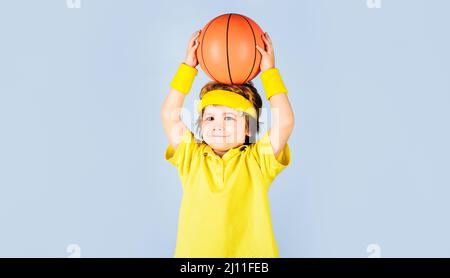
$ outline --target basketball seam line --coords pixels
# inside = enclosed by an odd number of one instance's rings
[[[230,14],[228,18],[226,32],[226,48],[227,60],[228,74],[229,72],[230,83],[233,84],[229,62],[228,44],[228,36],[229,24],[232,14]]]
[[[246,17],[243,17],[249,25],[253,35],[254,41],[254,46],[255,44],[254,51],[254,55],[253,64],[249,74],[248,75],[244,81],[245,84],[253,71],[255,65],[256,59],[256,50],[257,52],[256,45],[256,37],[253,29],[250,23],[247,19]]]

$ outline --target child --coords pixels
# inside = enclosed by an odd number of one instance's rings
[[[196,67],[198,63],[196,53],[200,31],[196,31],[190,40],[185,61],[180,66],[171,83],[171,89],[162,107],[161,116],[165,132],[170,140],[164,158],[177,167],[182,185],[183,195],[179,216],[178,233],[174,257],[279,257],[278,250],[272,227],[268,197],[268,190],[273,180],[291,161],[290,149],[287,142],[294,126],[294,114],[287,96],[287,91],[277,69],[274,66],[274,53],[271,40],[267,32],[262,37],[265,47],[256,46],[262,57],[260,68],[263,86],[272,111],[272,126],[256,143],[254,139],[259,129],[259,118],[262,105],[261,98],[251,82],[241,85],[232,85],[210,82],[202,88],[200,95],[198,127],[203,140],[199,142],[181,120],[180,113],[185,98],[197,73]]]

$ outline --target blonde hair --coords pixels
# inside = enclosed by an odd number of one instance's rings
[[[259,120],[261,112],[262,104],[262,100],[257,90],[254,86],[252,81],[239,85],[234,84],[232,85],[221,83],[215,81],[211,81],[204,85],[200,92],[199,97],[201,101],[204,95],[210,91],[215,90],[225,90],[233,92],[238,94],[244,97],[249,100],[252,104],[256,111],[257,117],[256,119],[252,117],[248,114],[244,112],[241,112],[245,115],[246,125],[246,132],[248,129],[250,136],[246,135],[244,145],[248,145],[256,141],[256,135],[260,129],[260,124]],[[201,136],[201,123],[203,116],[205,108],[203,108],[196,122],[197,133]]]

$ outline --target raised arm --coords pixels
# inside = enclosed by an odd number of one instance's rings
[[[180,66],[175,76],[172,81],[170,90],[162,106],[161,113],[161,118],[164,129],[169,141],[175,151],[179,144],[184,133],[187,128],[181,118],[181,112],[183,107],[185,96],[189,93],[193,80],[197,73],[195,67],[199,64],[195,53],[199,44],[198,37],[201,31],[197,31],[191,37],[186,54],[186,59]]]
[[[262,36],[265,46],[264,48],[257,45],[257,48],[262,55],[261,66],[261,77],[264,88],[271,107],[271,114],[272,124],[269,131],[269,136],[274,153],[276,157],[284,148],[293,130],[295,123],[294,113],[288,98],[286,89],[279,73],[278,69],[275,68],[275,63],[274,52],[271,39],[267,33]]]
[[[279,156],[278,155],[282,149],[283,150],[291,134],[294,127],[294,114],[288,98],[286,94],[278,94],[273,96],[269,99],[271,107],[271,111],[272,123],[269,134],[270,139],[275,156]]]

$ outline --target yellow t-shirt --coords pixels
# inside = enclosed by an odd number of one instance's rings
[[[287,143],[276,159],[271,145],[268,131],[255,143],[247,146],[243,145],[229,150],[221,157],[215,154],[209,145],[197,142],[192,132],[187,128],[175,152],[169,143],[164,158],[177,167],[182,185],[183,195],[179,215],[177,242],[174,257],[279,257],[278,250],[272,227],[268,195],[268,191],[273,180],[291,161],[290,149]]]

